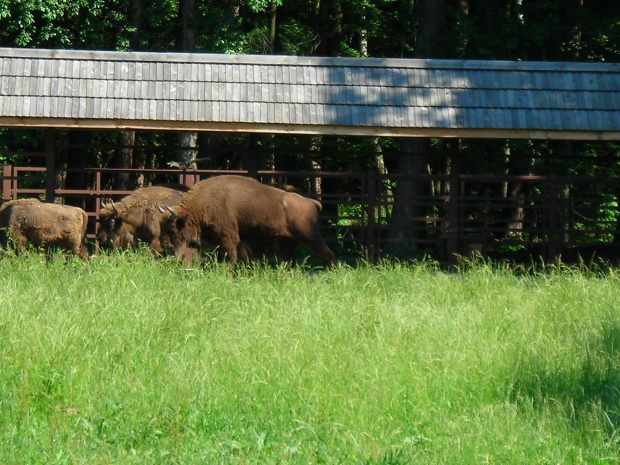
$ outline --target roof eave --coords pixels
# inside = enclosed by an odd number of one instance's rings
[[[433,128],[416,128],[364,126],[275,124],[183,121],[131,120],[67,118],[0,117],[0,127],[108,130],[181,131],[201,131],[259,133],[287,134],[361,136],[380,137],[425,137],[448,138],[485,138],[512,139],[616,141],[620,140],[620,131],[583,131],[511,129]]]

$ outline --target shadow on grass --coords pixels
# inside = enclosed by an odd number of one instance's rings
[[[599,337],[588,341],[583,341],[584,357],[574,364],[566,363],[558,363],[555,368],[547,366],[540,358],[532,357],[522,360],[515,371],[511,392],[511,401],[520,406],[531,406],[537,409],[544,409],[551,405],[561,406],[572,423],[577,426],[583,418],[594,415],[601,415],[600,421],[608,427],[610,436],[615,436],[620,428],[620,322],[606,321],[600,331]]]

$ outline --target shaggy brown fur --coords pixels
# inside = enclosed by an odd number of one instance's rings
[[[86,245],[86,233],[88,217],[85,211],[77,207],[46,203],[41,202],[37,199],[17,199],[4,204],[0,209],[0,232],[0,244],[8,246],[10,236],[18,252],[25,252],[27,244],[42,246],[49,251],[53,246],[68,251],[88,262],[88,251]]]
[[[210,243],[216,244],[233,266],[240,257],[238,248],[242,240],[251,244],[253,240],[262,239],[276,242],[282,239],[292,239],[309,248],[326,264],[333,264],[335,260],[334,254],[327,246],[319,230],[318,214],[322,207],[318,201],[262,184],[253,179],[241,176],[221,175],[202,181],[193,186],[178,206],[170,207],[168,212],[161,219],[161,244],[172,249],[178,257],[184,246],[203,247]]]
[[[140,243],[145,243],[155,252],[161,253],[162,249],[159,242],[161,213],[158,209],[157,205],[176,205],[182,200],[184,193],[190,189],[180,184],[168,186],[153,186],[138,189],[118,202],[105,205],[100,212],[99,226],[97,238],[102,247],[125,249],[138,247]]]

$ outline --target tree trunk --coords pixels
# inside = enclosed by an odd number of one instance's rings
[[[387,246],[385,251],[391,256],[402,258],[414,258],[418,252],[417,240],[420,236],[420,229],[419,218],[424,214],[420,202],[420,197],[428,186],[423,185],[414,178],[398,178],[395,194]],[[398,174],[402,176],[409,175],[415,176],[427,173],[427,161],[429,146],[429,140],[425,138],[404,138],[401,143],[401,151]]]
[[[319,37],[319,44],[317,50],[318,55],[323,56],[339,56],[341,50],[343,14],[342,5],[340,0],[329,0],[315,3],[318,11],[316,32]]]
[[[583,17],[583,7],[584,3],[583,0],[572,0],[572,5],[569,6],[568,10],[574,13],[575,21],[569,33],[570,34],[569,41],[573,47],[572,59],[576,61],[582,60],[580,52],[582,39],[582,26],[581,22]]]
[[[134,0],[131,5],[129,15],[133,30],[130,36],[130,45],[133,50],[141,50],[144,48],[142,42],[142,31],[146,29],[145,10],[143,0]],[[134,147],[136,135],[135,130],[128,130],[126,131],[121,131],[119,139],[119,148],[116,155],[118,168],[135,168],[134,163]],[[128,190],[143,186],[144,180],[143,174],[136,177],[126,173],[117,177],[115,181],[115,186],[117,189]]]
[[[142,39],[143,41],[142,33],[146,30],[145,11],[143,0],[133,0],[131,3],[131,8],[129,12],[130,20],[133,30],[130,35],[130,45],[133,50],[144,50]]]
[[[222,169],[223,166],[222,161],[222,146],[223,142],[222,133],[212,132],[200,132],[198,136],[199,156],[200,167],[204,169],[216,170],[217,169]]]
[[[533,191],[534,187],[532,183],[524,183],[517,181],[506,184],[505,197],[512,201],[512,207],[507,209],[505,238],[516,238],[521,239],[523,235],[525,215],[525,206],[533,196]],[[505,174],[514,175],[532,175],[535,160],[531,141],[528,141],[528,153],[524,153],[520,156],[508,147],[506,148],[506,152],[508,167]]]
[[[458,0],[458,5],[456,22],[455,27],[455,35],[457,39],[457,52],[459,57],[465,58],[467,54],[468,39],[467,35],[470,0]]]
[[[117,160],[116,167],[123,169],[129,169],[133,167],[133,160],[135,137],[135,131],[131,130],[129,131],[121,131],[119,138],[117,154],[116,155]],[[140,186],[142,181],[140,176],[136,179],[129,173],[122,173],[117,176],[115,184],[115,189],[126,190],[132,190]]]
[[[242,169],[247,170],[250,177],[256,178],[258,169],[258,154],[257,147],[259,139],[261,135],[254,133],[249,133],[246,139],[245,148],[242,154]]]
[[[374,147],[375,153],[374,158],[375,170],[380,179],[379,186],[377,190],[378,197],[388,199],[384,204],[379,206],[378,217],[382,219],[389,218],[392,213],[393,192],[392,188],[392,184],[388,176],[389,172],[386,166],[382,148],[379,143],[380,139],[375,137],[374,142]],[[379,199],[371,199],[371,201],[375,202]]]
[[[419,23],[419,28],[415,43],[415,56],[418,58],[432,58],[438,54],[439,49],[438,45],[445,32],[444,16],[447,9],[446,0],[423,0],[421,3],[421,15]]]
[[[196,168],[197,146],[198,134],[195,132],[180,132],[177,136],[178,149],[176,163],[173,165],[182,169],[189,168]]]
[[[140,133],[136,131],[132,131],[133,133],[133,154],[132,167],[135,169],[142,169],[146,168],[148,160],[147,152],[143,148],[144,141],[140,137]],[[146,178],[144,174],[138,174],[134,176],[136,188],[145,187]]]
[[[452,265],[456,265],[458,260],[457,253],[470,253],[469,246],[465,246],[462,250],[459,246],[460,230],[460,225],[463,214],[460,207],[461,186],[460,182],[461,146],[461,140],[457,139],[447,143],[447,151],[449,152],[447,172],[449,176],[449,181],[445,187],[444,195],[448,195],[448,204],[444,219],[444,233],[448,262]]]
[[[267,134],[260,137],[262,149],[258,155],[258,170],[269,170],[274,171],[281,168],[278,162],[280,157],[276,154],[276,136],[273,134]]]
[[[198,15],[197,5],[195,0],[181,0],[179,7],[179,11],[181,23],[181,31],[179,47],[181,51],[192,52],[196,50],[197,24],[196,19]]]
[[[277,6],[276,1],[272,0],[269,9],[269,46],[271,53],[276,54],[280,52],[278,43],[277,24]]]
[[[71,189],[80,190],[89,188],[88,178],[82,170],[91,165],[88,151],[92,138],[92,133],[89,131],[69,131],[68,136],[71,146],[67,154],[66,161],[67,168],[65,182],[65,189]],[[84,209],[88,211],[85,198],[69,197],[65,197],[65,204],[76,206]]]
[[[417,243],[422,230],[418,219],[424,214],[420,205],[420,196],[427,187],[422,185],[413,179],[402,178],[398,180],[391,220],[386,251],[389,255],[401,258],[408,258],[416,256],[418,252]],[[416,57],[423,58],[432,57],[437,48],[438,38],[442,37],[443,19],[446,9],[446,0],[423,0],[421,4],[421,14],[419,28],[415,43],[416,47]],[[429,149],[430,143],[428,139],[403,138],[401,142],[401,155],[399,161],[399,174],[419,175],[427,173]]]
[[[413,20],[414,14],[414,10],[415,0],[405,0],[402,14],[404,23],[402,27],[404,31],[414,31],[416,27]],[[406,41],[402,40],[400,47],[400,56],[404,58]]]
[[[187,52],[196,52],[197,24],[196,19],[198,16],[197,6],[195,0],[181,0],[179,10],[181,25],[180,43],[179,44],[180,51]],[[196,168],[197,148],[198,134],[195,132],[180,132],[177,139],[179,149],[177,154],[176,165],[182,168]]]
[[[304,169],[311,172],[316,172],[321,170],[320,162],[316,160],[320,157],[322,142],[322,135],[309,136],[309,144],[307,152],[304,152]],[[310,179],[310,183],[309,188],[312,195],[320,199],[322,192],[321,178],[315,177]]]

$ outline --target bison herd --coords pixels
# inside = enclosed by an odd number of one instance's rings
[[[251,178],[232,175],[220,175],[197,183],[191,189],[181,185],[152,186],[138,189],[118,202],[102,206],[97,234],[101,247],[111,249],[127,249],[147,245],[155,255],[171,253],[179,259],[187,247],[208,250],[217,250],[219,258],[228,260],[233,268],[238,260],[249,261],[266,252],[273,253],[285,261],[294,259],[294,244],[298,243],[308,248],[327,265],[335,263],[335,257],[322,236],[319,227],[319,213],[322,207],[318,201],[263,184]],[[0,207],[0,247],[12,243],[18,252],[24,251],[28,243],[48,249],[56,247],[70,252],[87,261],[88,253],[86,238],[87,215],[81,208],[40,202],[35,199],[20,199],[7,202]]]

